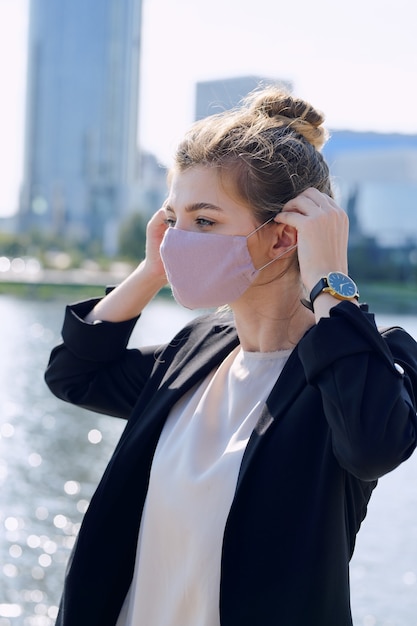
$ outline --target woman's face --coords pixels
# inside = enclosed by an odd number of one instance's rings
[[[213,167],[195,166],[183,172],[174,172],[171,179],[169,195],[164,205],[166,213],[166,219],[169,226],[189,231],[212,234],[246,236],[253,232],[259,225],[250,208],[237,198],[231,182],[224,175],[220,177],[219,172]],[[261,267],[271,260],[268,253],[270,249],[274,230],[273,223],[266,225],[246,240],[255,268]]]
[[[228,235],[247,235],[255,229],[257,224],[251,210],[244,204],[227,192],[227,182],[220,178],[218,171],[213,167],[195,166],[183,172],[174,172],[171,179],[169,195],[164,205],[168,224],[173,227],[183,230]]]

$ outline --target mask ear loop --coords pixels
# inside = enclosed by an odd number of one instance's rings
[[[266,225],[275,219],[276,216],[273,216],[265,222],[260,225],[247,235],[246,238],[248,238],[257,232]]]
[[[270,265],[284,256],[284,255],[293,250],[296,248],[298,244],[294,244],[294,245],[290,247],[284,252],[279,255],[270,261],[268,262],[257,270],[258,272],[264,269],[268,266]]]
[[[267,263],[257,270],[258,272],[264,269],[271,264],[276,261],[283,257],[284,255],[293,250],[297,247],[297,244],[295,244],[289,248],[278,256]],[[275,220],[276,216],[273,216],[254,230],[247,235],[246,238],[248,238],[254,234],[262,228],[267,224],[274,220]]]

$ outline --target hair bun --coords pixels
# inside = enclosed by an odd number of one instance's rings
[[[266,89],[264,87],[261,92],[255,91],[250,94],[245,100],[247,105],[253,113],[257,113],[260,117],[267,117],[273,119],[277,122],[277,126],[287,126],[302,136],[319,151],[328,139],[328,131],[323,127],[324,119],[324,115],[310,104],[300,98],[294,97],[290,94],[281,88],[272,86]]]

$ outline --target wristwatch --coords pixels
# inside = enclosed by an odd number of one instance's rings
[[[314,312],[313,303],[320,293],[325,292],[340,300],[351,300],[359,298],[359,293],[355,282],[347,275],[341,272],[331,272],[326,276],[321,278],[311,291],[309,300],[302,299],[302,303]]]

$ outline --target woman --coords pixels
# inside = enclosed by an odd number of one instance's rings
[[[128,278],[101,301],[88,301],[68,308],[63,330],[63,344],[54,349],[45,378],[52,391],[62,399],[93,410],[128,419],[126,428],[88,509],[67,572],[58,624],[65,626],[351,626],[348,566],[370,495],[378,478],[410,457],[416,445],[417,345],[405,331],[396,327],[380,333],[365,306],[359,306],[357,286],[347,274],[347,214],[333,201],[328,168],[319,150],[326,139],[322,115],[305,102],[271,87],[252,94],[241,108],[197,122],[179,146],[169,182],[169,198],[148,224],[146,258]],[[165,346],[126,350],[127,341],[139,314],[169,279],[177,301],[190,308],[229,306],[196,318]]]

